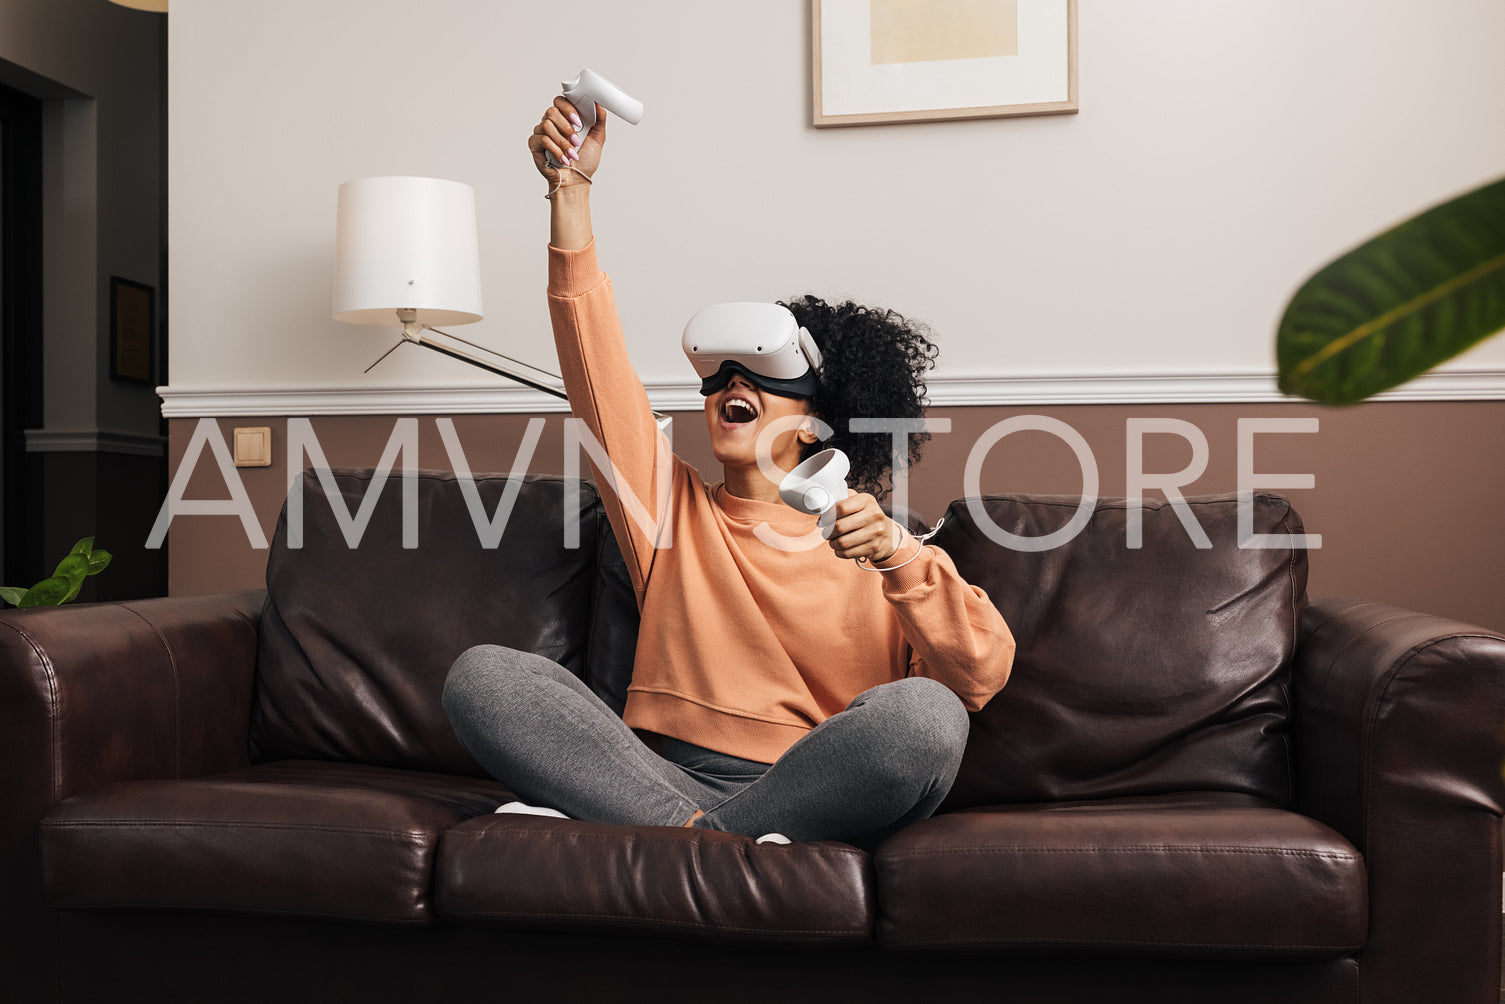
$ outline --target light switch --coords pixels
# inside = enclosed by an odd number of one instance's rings
[[[271,465],[271,430],[268,426],[258,428],[234,428],[234,462],[236,467],[266,467]]]

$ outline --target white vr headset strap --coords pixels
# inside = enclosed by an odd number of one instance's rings
[[[809,331],[805,327],[801,326],[798,333],[799,344],[813,372],[818,372],[822,364],[822,355]]]

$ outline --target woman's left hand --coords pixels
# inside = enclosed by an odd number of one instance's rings
[[[864,558],[871,562],[882,562],[893,556],[904,540],[904,530],[884,513],[873,494],[854,493],[836,504],[833,511],[836,518],[828,537],[828,543],[839,558],[851,559]]]

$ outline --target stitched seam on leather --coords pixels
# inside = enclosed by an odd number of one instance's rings
[[[122,819],[116,820],[44,820],[40,824],[45,828],[61,829],[74,828],[111,828],[128,827],[151,828],[183,828],[268,829],[292,832],[311,831],[373,836],[395,837],[416,841],[429,840],[438,835],[423,831],[406,831],[313,824],[304,825],[260,822],[194,820]]]
[[[960,938],[886,939],[893,943],[915,945],[929,944],[988,945],[1001,945],[1017,943],[1128,945],[1238,949],[1352,951],[1362,945],[1202,942],[1105,938],[1099,939],[1067,937],[1059,938],[1032,936],[1020,936],[994,939]]]
[[[867,928],[835,929],[797,929],[774,926],[766,928],[671,920],[662,918],[648,918],[638,914],[616,914],[593,912],[475,911],[450,908],[445,913],[449,916],[467,918],[489,918],[531,920],[544,919],[585,919],[619,921],[638,925],[663,926],[743,933],[754,933],[774,935],[794,934],[801,935],[848,936],[854,933],[867,934]]]
[[[617,834],[574,831],[569,833],[570,840],[583,838],[604,841],[662,844],[680,846],[696,842],[677,839],[666,839],[634,834],[625,836]],[[826,857],[849,858],[860,860],[869,857],[868,853],[854,847],[849,849],[836,847],[807,848],[804,853]],[[509,834],[518,834],[559,837],[561,828],[528,828],[517,826],[507,826],[503,831]],[[480,832],[446,832],[446,838],[451,839],[465,838],[474,841],[493,841],[499,838],[489,836],[491,829]],[[704,842],[699,842],[701,846],[705,846]]]
[[[132,903],[122,904],[99,901],[74,901],[67,906],[54,909],[70,911],[80,910],[177,911],[223,915],[291,916],[330,919],[355,919],[392,925],[415,926],[432,926],[436,922],[432,916],[420,918],[402,918],[391,915],[349,912],[308,911],[295,908],[232,906],[217,907],[199,903],[154,903],[148,904]]]
[[[174,778],[183,777],[182,766],[182,726],[181,703],[181,678],[173,651],[165,636],[157,627],[132,606],[120,604],[120,608],[128,611],[148,626],[157,636],[167,655],[173,679],[175,758]]]
[[[61,716],[58,712],[60,697],[55,668],[49,656],[32,635],[13,622],[6,622],[6,626],[17,633],[32,649],[43,669],[49,692],[48,710],[51,741],[52,792],[51,803],[55,804],[60,801],[61,755]]]
[[[1285,706],[1285,727],[1282,732],[1281,738],[1285,753],[1285,770],[1287,778],[1286,798],[1284,804],[1286,808],[1294,808],[1299,802],[1299,794],[1297,790],[1296,767],[1297,752],[1292,740],[1293,718],[1296,712],[1291,683],[1294,655],[1293,649],[1292,661],[1287,663],[1286,676],[1278,683]],[[1294,620],[1299,623],[1299,610],[1295,615]]]
[[[1154,845],[1117,845],[1109,847],[1070,847],[998,845],[990,846],[925,849],[891,852],[884,857],[895,859],[932,856],[947,856],[959,853],[981,854],[998,853],[1039,853],[1126,854],[1146,852],[1204,854],[1244,854],[1254,856],[1277,856],[1308,857],[1338,861],[1359,862],[1361,856],[1339,852],[1327,852],[1311,850],[1218,846],[1198,847]]]

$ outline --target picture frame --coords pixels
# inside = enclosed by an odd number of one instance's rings
[[[1077,113],[1078,109],[1077,0],[812,0],[812,63],[813,125],[823,127]]]
[[[151,384],[155,383],[153,346],[156,320],[154,287],[117,276],[110,276],[111,377],[116,380]]]

